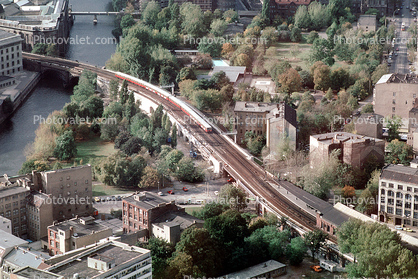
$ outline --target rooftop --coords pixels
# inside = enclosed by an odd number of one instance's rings
[[[253,102],[249,102],[237,101],[235,105],[234,110],[236,112],[263,112],[268,113],[279,106],[277,103],[273,103]]]
[[[144,249],[137,247],[131,246],[117,242],[108,242],[97,246],[94,244],[87,247],[87,249],[80,249],[80,252],[65,260],[65,255],[62,256],[63,260],[58,262],[46,270],[67,278],[73,278],[73,274],[78,274],[80,278],[91,278],[99,275],[103,275],[103,272],[92,268],[89,268],[87,264],[87,257],[93,257],[112,258],[115,260],[114,265],[117,267],[137,257],[144,255],[145,253],[149,253],[149,250]]]
[[[331,133],[327,133],[314,135],[310,136],[323,144],[331,145],[330,144],[345,142],[358,143],[366,141],[366,140],[378,142],[383,142],[383,140],[365,136],[361,135],[354,134],[346,132],[333,132]]]
[[[170,227],[180,225],[180,229],[183,230],[187,228],[196,223],[202,224],[205,222],[185,212],[179,212],[181,211],[177,212],[168,212],[165,214],[159,217],[155,220],[153,221],[153,225],[155,225],[161,228],[165,225]]]
[[[55,231],[61,230],[63,231],[67,231],[73,228],[74,232],[72,237],[80,237],[91,234],[95,232],[104,231],[110,228],[104,223],[100,223],[95,221],[94,217],[82,217],[80,218],[76,218],[65,221],[54,225],[48,226],[48,229]]]
[[[358,22],[358,25],[363,26],[373,26],[377,24],[376,19],[376,15],[360,15]]]
[[[30,248],[17,247],[5,256],[4,260],[12,264],[17,266],[22,267],[28,266],[34,268],[38,268],[43,262],[45,260],[49,259],[50,257],[48,254],[33,250],[29,249]]]
[[[219,72],[223,71],[229,79],[231,83],[232,82],[234,83],[237,81],[240,74],[244,74],[246,70],[246,68],[244,65],[243,67],[239,66],[214,66],[213,70],[212,71],[212,75],[218,72]]]
[[[12,185],[10,186],[0,186],[0,197],[5,197],[13,195],[28,192],[29,194],[30,190],[25,187],[20,186],[16,185]]]
[[[2,230],[0,230],[0,251],[8,248],[17,246],[24,245],[28,244],[28,242],[9,233]]]
[[[409,183],[418,185],[418,169],[407,166],[399,165],[392,165],[392,164],[383,168],[382,171],[380,178],[383,179]]]
[[[250,278],[257,277],[264,274],[268,272],[274,271],[281,268],[286,267],[286,265],[281,263],[274,260],[270,260],[247,268],[221,277],[222,278]]]
[[[50,272],[45,271],[27,266],[14,271],[12,274],[14,274],[20,277],[27,278],[38,278],[59,279],[63,278],[63,277]]]
[[[418,83],[418,79],[416,75],[414,74],[404,74],[395,73],[391,74],[386,74],[382,76],[376,84],[393,83]]]
[[[134,194],[130,196],[123,198],[123,201],[125,201],[131,204],[133,204],[141,208],[146,210],[154,208],[159,206],[160,205],[165,205],[170,203],[153,194],[154,193],[146,192],[142,192],[138,194]],[[171,202],[172,203],[175,201]]]

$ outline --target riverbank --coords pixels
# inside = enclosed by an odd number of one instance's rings
[[[0,125],[6,120],[12,116],[16,111],[24,102],[38,84],[41,78],[41,74],[37,72],[32,72],[23,70],[9,80],[14,81],[14,84],[10,85],[4,90],[0,92],[0,108],[5,100],[10,98],[13,104],[13,106],[8,113],[5,113],[0,109]]]

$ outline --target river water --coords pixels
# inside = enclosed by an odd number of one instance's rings
[[[70,101],[71,89],[65,90],[59,80],[43,79],[25,102],[11,118],[0,126],[0,176],[7,174],[10,176],[16,175],[25,160],[25,156],[24,151],[27,145],[33,142],[38,123],[34,123],[34,116],[39,115],[45,118],[53,111],[62,109],[65,104]],[[70,34],[71,39],[66,58],[99,66],[104,66],[106,62],[115,51],[116,45],[113,41],[111,32],[114,27],[114,16],[98,16],[98,21],[97,25],[93,25],[93,16],[77,16]],[[94,0],[69,0],[73,11],[106,11],[108,4],[106,1]]]

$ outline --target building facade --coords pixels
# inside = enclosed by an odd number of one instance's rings
[[[400,130],[402,132],[408,133],[409,120],[409,113],[415,105],[415,100],[418,95],[418,77],[407,74],[387,74],[382,76],[375,86],[373,96],[374,112],[385,117],[394,118],[396,115],[402,119],[402,126]]]
[[[308,6],[311,2],[311,0],[270,0],[270,4],[269,8],[270,12],[270,18],[273,19],[279,17],[286,19],[294,16],[299,6],[303,5]]]
[[[368,163],[378,163],[383,164],[384,160],[385,141],[378,139],[358,135],[345,132],[336,132],[332,133],[328,133],[310,136],[310,166],[318,165],[328,160],[330,154],[333,150],[340,149],[341,151],[339,159],[344,163],[348,164],[358,169],[362,169]]]
[[[12,233],[17,236],[21,237],[26,236],[28,231],[27,226],[27,222],[26,201],[27,197],[30,193],[30,188],[28,187],[20,186],[16,183],[12,183],[8,181],[4,183],[0,182],[0,216],[7,218],[11,221],[12,229]]]
[[[18,3],[5,1],[3,5],[4,12],[0,16],[0,29],[9,33],[18,34],[23,40],[23,49],[27,51],[31,51],[36,43],[45,43],[56,44],[61,55],[63,55],[68,47],[64,39],[68,38],[71,25],[72,19],[68,12],[68,0],[46,1],[41,1],[33,0],[31,1],[21,1]]]
[[[142,229],[147,229],[149,233],[152,230],[152,224],[154,220],[166,213],[179,211],[180,209],[176,204],[175,206],[175,201],[167,202],[152,193],[148,192],[143,192],[141,193],[132,195],[124,198],[122,202],[122,213],[123,229],[124,233],[136,232]]]
[[[384,118],[380,115],[379,115],[372,113],[367,113],[363,114],[354,120],[354,122],[356,134],[379,139],[382,139],[383,135],[383,128]]]
[[[37,241],[43,238],[48,236],[47,227],[53,223],[53,207],[52,200],[49,195],[42,193],[33,191],[28,197],[27,202],[27,216],[28,234],[28,238],[33,241]]]
[[[84,217],[71,219],[54,225],[48,226],[48,249],[52,255],[64,254],[69,251],[77,249],[84,246],[92,244],[102,239],[112,236],[112,229],[100,223],[101,224],[95,222],[95,218],[90,216],[91,217]]]
[[[418,227],[418,168],[415,167],[396,165],[389,165],[383,168],[379,181],[379,194],[378,203],[379,220],[382,222],[387,222],[392,223],[395,225],[402,225]]]
[[[13,75],[19,72],[23,69],[22,58],[22,45],[23,39],[19,35],[11,33],[4,31],[0,31],[0,71],[1,75]],[[13,83],[13,80],[6,80],[3,82],[6,86],[8,83]]]
[[[296,111],[283,102],[279,103],[245,102],[240,101],[235,104],[234,112],[235,116],[235,128],[237,132],[236,139],[237,143],[242,144],[245,138],[245,133],[251,131],[257,136],[262,135],[266,136],[267,145],[271,148],[286,135],[290,138],[292,146],[296,147],[297,126],[296,115]]]
[[[76,216],[91,216],[93,212],[92,199],[92,174],[90,165],[80,166],[42,172],[38,172],[34,171],[32,174],[33,187],[35,191],[44,193],[50,196],[53,201],[53,220],[58,221],[67,220]]]

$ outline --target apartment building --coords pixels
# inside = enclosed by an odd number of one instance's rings
[[[279,103],[246,102],[245,102],[240,101],[235,104],[234,110],[235,116],[235,127],[237,132],[236,139],[237,143],[242,144],[245,138],[245,133],[251,131],[256,135],[262,135],[266,136],[267,147],[274,148],[283,137],[288,136],[290,140],[292,148],[296,150],[297,126],[296,111],[283,102]]]
[[[49,195],[39,192],[32,191],[27,200],[27,218],[28,234],[28,238],[33,241],[37,241],[43,238],[48,236],[47,227],[53,223],[53,207],[52,200]]]
[[[86,246],[74,251],[71,255],[65,254],[56,256],[46,260],[38,267],[24,267],[14,270],[10,275],[10,279],[22,279],[45,278],[59,279],[66,278],[92,279],[107,278],[127,278],[148,279],[152,279],[152,263],[150,251],[136,246],[132,246],[116,241],[105,240],[99,243]]]
[[[101,223],[97,223],[94,217],[84,217],[71,219],[63,222],[48,226],[48,249],[52,255],[64,254],[69,251],[77,249],[84,246],[92,244],[102,239],[112,236],[113,233],[111,228]]]
[[[18,34],[10,33],[0,30],[0,67],[1,67],[0,71],[1,75],[13,75],[19,72],[23,69],[22,58],[22,43],[23,39]]]
[[[299,6],[303,5],[307,6],[313,1],[309,0],[270,0],[270,18],[273,19],[279,17],[286,19],[286,18],[294,16]]]
[[[395,74],[387,74],[382,76],[375,86],[373,96],[374,112],[383,116],[391,118],[397,116],[402,119],[402,123],[401,132],[407,133],[410,125],[410,111],[414,108],[417,96],[418,88],[418,78],[414,75],[393,73]],[[418,124],[418,121],[414,122]]]
[[[0,216],[0,230],[2,230],[11,234],[12,232],[12,225],[11,220],[8,219],[4,217]]]
[[[339,159],[343,162],[361,170],[369,161],[375,163],[384,163],[384,157],[385,141],[365,136],[362,136],[345,132],[335,132],[333,133],[329,133],[310,136],[310,165],[312,166],[321,164],[323,162],[328,160],[330,154],[333,150],[340,149],[341,153]]]
[[[47,194],[52,199],[53,211],[53,220],[58,221],[67,220],[76,216],[91,216],[93,212],[92,199],[92,174],[90,165],[79,166],[42,172],[33,171],[31,176],[33,184],[33,190]]]
[[[11,182],[7,176],[0,178],[0,216],[7,218],[11,221],[11,225],[12,233],[17,236],[21,237],[26,236],[27,232],[28,232],[27,227],[26,200],[27,197],[30,193],[30,188],[28,187],[21,186],[17,183]]]
[[[152,279],[152,265],[151,254],[149,250],[115,241],[105,241],[100,243],[94,244],[81,248],[73,253],[74,256],[70,257],[67,254],[56,256],[45,262],[45,266],[44,270],[66,278],[78,278],[83,279],[88,278],[92,279],[107,278],[127,278],[148,279]]]
[[[379,181],[379,195],[378,204],[379,220],[382,222],[393,222],[394,225],[402,225],[418,227],[418,171],[417,164],[411,164],[411,166],[393,165],[389,165],[383,168]]]
[[[179,207],[176,205],[174,200],[169,202],[167,202],[156,195],[152,193],[148,192],[143,192],[126,197],[122,201],[122,215],[123,229],[124,233],[134,232],[142,229],[146,229],[151,232],[151,225],[154,220],[160,216],[168,212],[178,211]]]

